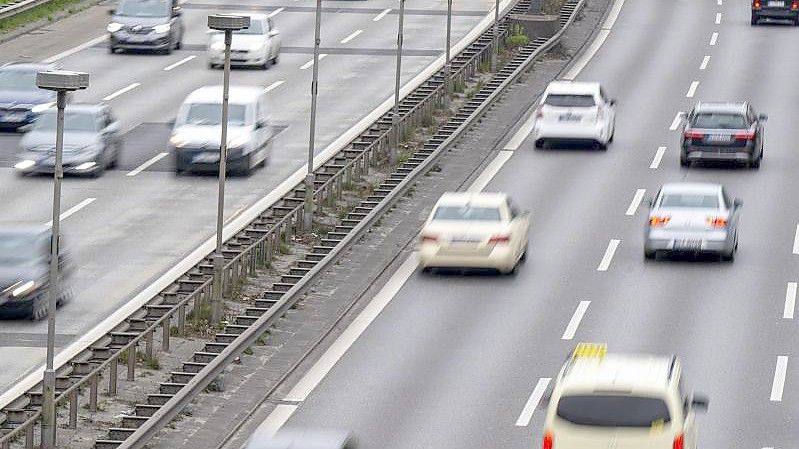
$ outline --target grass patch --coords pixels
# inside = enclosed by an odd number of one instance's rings
[[[507,47],[513,49],[526,46],[529,42],[529,38],[526,34],[524,28],[517,24],[512,27],[510,35],[505,39],[505,43]]]
[[[81,0],[53,0],[49,2],[8,18],[0,20],[0,34],[4,34],[32,23],[46,18],[48,21],[53,21],[58,13],[66,10],[75,11],[82,9],[77,7],[81,2]],[[0,6],[10,2],[10,0],[0,0]]]
[[[149,359],[148,359],[145,364],[146,368],[153,370],[160,370],[160,362],[158,358],[157,357],[153,357]]]

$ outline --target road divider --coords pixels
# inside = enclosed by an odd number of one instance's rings
[[[699,68],[701,70],[706,70],[707,67],[710,61],[711,57],[710,55],[705,55],[707,56],[704,56]]]
[[[719,35],[719,33],[717,32],[713,32],[710,39],[709,44],[711,46],[715,46],[717,42]]]
[[[313,58],[300,67],[300,70],[305,70],[313,66],[314,62]],[[318,55],[318,60],[320,61],[326,57],[327,57],[327,54],[323,53]]]
[[[363,30],[359,29],[349,35],[340,41],[341,44],[345,44],[349,42],[362,33],[363,33]]]
[[[659,166],[662,160],[664,154],[667,148],[668,147],[662,146],[661,146],[657,149],[649,168],[651,169],[655,169],[659,168]]]
[[[162,152],[143,163],[137,167],[133,170],[127,173],[126,176],[131,177],[135,176],[154,164],[168,155],[168,152]]]
[[[601,261],[597,268],[597,271],[603,271],[603,272],[608,270],[617,249],[620,243],[621,239],[611,239],[608,245]]]
[[[109,101],[122,95],[140,86],[141,84],[137,82],[135,82],[107,96],[103,98],[103,101]]]
[[[165,71],[170,71],[175,68],[184,64],[196,58],[198,56],[194,55],[190,55],[190,56],[184,58],[168,66],[163,69]]]
[[[633,216],[637,210],[646,192],[646,189],[637,189],[637,190],[628,208],[624,214],[628,216]]]
[[[681,122],[683,113],[680,111],[678,112],[677,112],[669,128],[672,131],[677,130]]]
[[[770,398],[771,402],[781,402],[783,396],[784,386],[786,379],[788,360],[788,356],[778,356],[775,369]]]
[[[82,209],[92,203],[97,199],[95,198],[87,198],[82,201],[64,212],[60,214],[60,220],[64,220]],[[51,220],[44,224],[49,227],[53,226],[53,221]]]
[[[793,319],[794,317],[796,297],[797,295],[797,282],[789,282],[787,285],[785,299],[783,315],[783,319]]]
[[[686,95],[687,98],[693,98],[699,85],[699,81],[693,81],[690,85]]]
[[[536,384],[531,394],[515,424],[517,427],[528,427],[535,411],[538,407],[551,380],[551,378],[540,378]]]
[[[267,17],[271,18],[275,16],[285,10],[285,7],[281,7],[277,9],[268,14]]]
[[[384,18],[387,14],[391,12],[392,11],[389,7],[389,9],[386,9],[373,18],[372,20],[375,22],[379,21]]]
[[[574,336],[589,306],[591,302],[589,301],[581,301],[578,305],[565,330],[561,338],[563,340],[571,340]]]

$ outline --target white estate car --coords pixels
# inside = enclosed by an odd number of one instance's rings
[[[547,408],[542,449],[696,449],[697,443],[695,411],[707,409],[707,399],[687,392],[683,384],[680,360],[675,357],[629,354],[607,354],[606,345],[579,343],[558,374]]]
[[[535,112],[533,135],[536,148],[542,148],[549,142],[569,142],[588,143],[599,149],[605,149],[613,139],[615,131],[615,100],[608,98],[599,83],[594,82],[552,81],[545,90]]]
[[[231,49],[231,66],[255,66],[267,69],[270,65],[278,62],[282,41],[279,31],[274,27],[272,19],[265,14],[249,14],[240,14],[250,16],[250,24],[249,28],[234,32],[232,36]],[[208,64],[210,68],[221,67],[224,63],[224,33],[212,30],[208,42]]]
[[[526,255],[530,222],[530,213],[519,213],[506,193],[444,193],[434,207],[420,234],[420,255],[422,269],[427,270],[435,267],[448,268],[482,268],[495,269],[503,273],[513,273],[518,264]]]

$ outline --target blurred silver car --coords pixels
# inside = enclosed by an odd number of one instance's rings
[[[255,434],[245,445],[244,449],[356,449],[356,443],[354,438],[350,433],[336,430],[314,430],[289,429],[279,431],[276,435],[272,436]]]
[[[272,20],[267,14],[242,14],[250,17],[250,27],[233,33],[231,45],[231,66],[253,66],[266,69],[272,64],[277,64],[279,58],[282,41],[280,33],[274,25]],[[224,33],[217,31],[211,30],[207,48],[209,68],[222,67],[224,63],[224,52],[225,48]]]
[[[742,201],[738,199],[731,200],[722,185],[707,183],[673,183],[664,185],[651,203],[644,235],[644,256],[649,259],[654,258],[659,252],[694,255],[702,253],[717,254],[724,260],[733,261],[738,244],[738,228]]]

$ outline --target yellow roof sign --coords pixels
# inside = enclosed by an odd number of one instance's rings
[[[607,352],[607,345],[598,343],[578,343],[572,353],[572,359],[583,358],[602,358]]]

